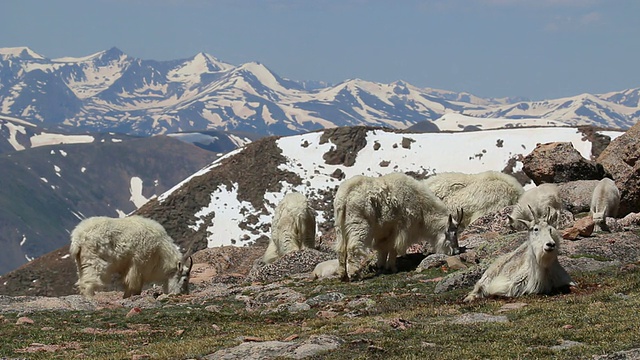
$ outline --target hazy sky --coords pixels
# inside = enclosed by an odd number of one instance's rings
[[[260,62],[282,77],[299,80],[319,80],[335,83],[354,78],[386,83],[403,80],[416,86],[468,92],[483,97],[525,96],[533,100],[577,95],[585,92],[600,93],[640,87],[640,0],[342,0],[182,0],[0,0],[0,47],[27,46],[44,57],[86,56],[115,46],[131,56],[144,59],[167,60],[188,58],[199,52],[205,52],[234,65],[252,61]]]

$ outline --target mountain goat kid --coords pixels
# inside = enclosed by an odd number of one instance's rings
[[[595,224],[595,230],[598,231],[607,230],[606,221],[606,217],[613,217],[617,216],[620,200],[620,193],[614,181],[608,178],[601,179],[593,192],[590,207],[590,212]]]
[[[287,253],[306,248],[315,248],[316,225],[315,214],[307,199],[303,194],[296,192],[291,192],[286,195],[278,205],[275,210],[271,228],[271,236],[268,247],[263,256],[263,262],[268,264],[273,262],[283,255]]]
[[[336,242],[335,246],[339,263],[338,274],[345,282],[355,277],[360,269],[360,260],[366,254],[366,250],[371,248],[377,251],[377,266],[392,272],[396,272],[396,256],[404,254],[409,246],[422,240],[428,240],[436,252],[448,254],[459,254],[457,234],[461,214],[454,220],[444,204],[421,182],[401,173],[392,173],[376,178],[358,175],[341,183],[334,198],[334,211],[336,226]]]
[[[193,263],[191,257],[189,266],[184,265],[186,258],[182,256],[178,248],[162,226],[156,221],[139,216],[131,216],[124,218],[92,217],[81,221],[71,233],[70,253],[76,262],[78,278],[77,285],[81,294],[90,297],[116,274],[120,274],[125,291],[123,298],[140,294],[145,283],[155,282],[162,283],[164,294],[188,294],[190,273]]]
[[[510,175],[495,171],[486,171],[481,173],[469,174],[454,172],[447,172],[434,175],[423,181],[433,193],[444,202],[450,212],[460,207],[465,209],[466,218],[462,220],[461,226],[465,227],[480,217],[488,213],[496,212],[507,206],[515,204],[524,192],[523,188],[516,178]]]
[[[527,226],[528,230],[528,239],[515,250],[496,259],[485,272],[465,299],[464,303],[489,296],[496,296],[515,297],[527,294],[548,294],[558,290],[566,290],[570,286],[575,285],[570,276],[558,261],[558,256],[560,236],[555,228],[549,224],[552,216],[549,211],[544,219],[539,219],[530,207],[533,222],[520,219],[515,220]]]
[[[562,204],[557,185],[549,183],[539,185],[524,192],[513,209],[509,217],[509,224],[516,229],[523,229],[525,222],[517,220],[523,220],[530,222],[537,218],[542,218],[550,211],[550,216],[553,221],[552,226],[557,226],[562,208]]]

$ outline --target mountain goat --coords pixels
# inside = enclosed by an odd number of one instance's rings
[[[77,285],[81,294],[90,297],[116,274],[120,274],[124,288],[124,298],[140,294],[144,284],[152,282],[162,283],[164,294],[188,294],[190,273],[193,262],[189,256],[190,265],[185,265],[186,258],[182,256],[178,248],[162,226],[156,221],[139,216],[131,216],[124,218],[92,217],[81,221],[71,233],[70,253],[76,263],[78,278]]]
[[[336,226],[336,241],[335,248],[338,255],[339,264],[338,275],[347,281],[358,273],[360,266],[359,260],[364,256],[367,248],[377,250],[377,266],[392,272],[396,271],[396,256],[404,254],[409,246],[422,240],[428,240],[437,253],[458,254],[459,250],[457,236],[458,226],[462,213],[455,219],[450,214],[445,205],[421,182],[401,173],[392,173],[376,178],[357,175],[341,183],[334,198],[334,211]]]
[[[608,178],[605,178],[600,180],[593,192],[590,207],[590,212],[594,221],[597,230],[600,231],[607,228],[606,225],[606,217],[613,217],[617,216],[619,204],[620,204],[620,193],[614,181]]]
[[[312,273],[314,279],[323,279],[331,277],[338,274],[339,266],[339,259],[331,259],[317,264]]]
[[[498,296],[515,297],[527,294],[548,294],[558,290],[564,290],[571,286],[575,285],[570,276],[558,261],[558,256],[560,236],[555,228],[549,224],[553,216],[549,211],[544,219],[538,218],[533,209],[529,208],[534,221],[528,221],[519,218],[515,220],[528,227],[528,239],[516,249],[510,253],[501,256],[492,263],[479,280],[464,301],[469,302],[476,299],[494,295]]]
[[[423,181],[436,196],[442,200],[450,211],[454,211],[458,208],[464,208],[466,215],[460,226],[465,227],[485,214],[498,211],[507,206],[515,204],[524,192],[523,188],[516,178],[510,175],[495,171],[486,171],[481,173],[469,174],[454,172],[449,172],[433,175]]]
[[[512,227],[518,229],[522,229],[524,222],[517,220],[524,220],[528,222],[532,221],[536,218],[542,218],[547,214],[547,210],[551,212],[551,217],[554,221],[551,225],[555,227],[559,218],[560,213],[562,209],[562,202],[559,193],[557,184],[546,183],[541,184],[534,188],[528,190],[521,196],[509,217],[509,222]]]
[[[296,192],[291,192],[286,195],[278,205],[275,210],[271,228],[271,239],[263,257],[263,262],[268,264],[273,262],[281,256],[287,253],[305,248],[315,248],[315,243],[316,225],[315,214],[307,199],[303,194]]]

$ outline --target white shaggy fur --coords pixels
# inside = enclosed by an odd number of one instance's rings
[[[284,254],[306,248],[315,248],[315,243],[316,225],[315,214],[306,197],[300,193],[296,192],[291,192],[286,195],[276,208],[272,222],[271,229],[271,238],[268,247],[263,256],[263,262],[268,264],[273,262]]]
[[[528,190],[521,196],[509,217],[509,221],[511,226],[517,229],[523,229],[523,223],[516,220],[525,220],[529,222],[534,220],[534,216],[538,218],[542,218],[550,212],[550,217],[554,221],[551,225],[555,227],[559,218],[560,213],[562,209],[562,202],[559,193],[557,184],[545,183],[547,184],[541,184],[534,188]]]
[[[314,279],[322,279],[332,277],[337,275],[339,271],[340,264],[338,259],[328,260],[317,264],[312,273]]]
[[[70,253],[76,263],[78,278],[77,285],[81,294],[90,297],[94,295],[95,291],[111,280],[112,275],[120,274],[124,288],[124,298],[140,294],[144,284],[152,282],[162,283],[164,293],[187,293],[192,260],[189,266],[184,265],[182,256],[178,248],[162,226],[156,221],[138,216],[131,216],[126,218],[92,217],[81,221],[71,233]]]
[[[616,217],[617,215],[620,202],[620,193],[614,181],[608,178],[605,178],[600,180],[593,192],[590,207],[590,212],[594,221],[597,232],[606,229],[606,217]]]
[[[571,278],[564,268],[559,264],[557,256],[559,251],[560,237],[556,229],[548,223],[551,218],[539,219],[534,215],[534,221],[516,220],[528,226],[529,231],[527,240],[515,250],[498,258],[485,272],[464,301],[469,302],[479,298],[490,296],[496,296],[515,297],[527,294],[547,294],[575,285]]]
[[[469,174],[454,172],[448,172],[434,175],[423,181],[435,195],[442,200],[450,211],[454,211],[458,208],[464,208],[465,216],[460,225],[465,227],[480,217],[488,213],[496,212],[507,206],[515,204],[524,192],[523,188],[514,176],[495,171],[486,171],[481,173]]]
[[[336,227],[336,242],[335,246],[340,265],[339,274],[345,281],[353,278],[359,271],[361,258],[365,256],[366,250],[371,248],[377,251],[378,260],[376,265],[392,272],[396,271],[396,256],[404,254],[409,246],[426,239],[437,253],[454,254],[459,253],[457,234],[459,219],[454,220],[444,204],[421,182],[401,173],[392,173],[376,178],[357,175],[341,183],[334,198],[334,207]]]

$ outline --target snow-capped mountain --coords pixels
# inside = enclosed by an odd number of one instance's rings
[[[519,99],[484,99],[471,94],[416,87],[402,80],[387,85],[353,78],[332,86],[320,83],[294,81],[280,77],[262,64],[253,62],[236,66],[223,62],[208,54],[200,53],[186,59],[167,61],[144,60],[131,57],[114,48],[84,57],[49,59],[27,48],[0,48],[0,114],[21,118],[46,128],[73,128],[77,130],[120,132],[141,135],[160,134],[183,131],[219,130],[236,131],[266,135],[289,135],[338,126],[355,125],[381,126],[402,129],[424,121],[433,121],[448,113],[458,113],[481,118],[537,118],[575,125],[589,124],[609,128],[628,128],[640,119],[639,88],[598,95],[584,94],[569,98],[532,102]]]

